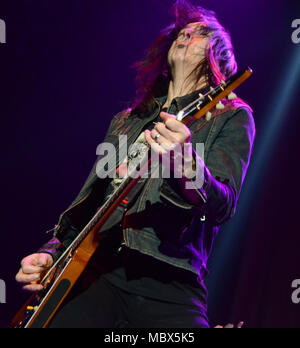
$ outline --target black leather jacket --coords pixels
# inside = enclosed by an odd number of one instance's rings
[[[123,243],[128,247],[180,268],[196,273],[203,280],[207,273],[206,264],[212,248],[214,240],[222,224],[234,216],[240,191],[249,165],[255,137],[255,125],[251,110],[244,104],[227,104],[225,110],[215,112],[214,116],[209,122],[204,118],[193,122],[189,127],[192,135],[191,141],[195,150],[197,143],[205,143],[204,161],[205,166],[203,187],[197,189],[202,199],[200,204],[196,206],[192,204],[181,194],[176,185],[176,179],[148,179],[143,184],[143,188],[134,204],[125,214],[123,222]],[[54,234],[54,238],[38,251],[50,253],[57,259],[63,249],[74,239],[78,232],[92,216],[95,210],[86,214],[89,199],[97,189],[97,196],[102,200],[108,185],[109,181],[97,178],[96,171],[97,161],[80,193],[68,209],[62,213]],[[123,134],[128,136],[128,146],[133,143],[147,124],[158,117],[166,98],[158,98],[155,110],[149,115],[139,115],[124,111],[115,116],[112,121],[104,141],[114,144],[119,152],[118,143],[118,135]],[[196,98],[197,92],[173,100],[171,113],[176,113]],[[107,230],[120,221],[112,221],[106,225]],[[119,164],[124,159],[120,158]]]

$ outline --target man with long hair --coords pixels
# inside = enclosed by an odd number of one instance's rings
[[[207,313],[207,294],[204,281],[208,272],[206,265],[216,236],[221,226],[235,214],[237,202],[250,161],[255,135],[255,127],[251,108],[240,99],[223,101],[222,107],[199,120],[195,120],[187,127],[176,119],[175,115],[199,96],[232,76],[238,70],[230,37],[213,13],[186,1],[180,0],[174,4],[174,22],[162,31],[159,37],[147,51],[145,59],[136,63],[138,88],[135,98],[130,107],[113,118],[104,142],[114,144],[120,153],[117,140],[120,135],[128,136],[128,144],[145,143],[160,157],[170,155],[171,178],[148,178],[141,181],[140,190],[126,209],[111,218],[101,230],[102,239],[90,268],[94,270],[94,277],[85,288],[69,298],[51,322],[50,327],[163,328],[209,328]],[[36,253],[23,259],[20,270],[16,278],[29,292],[42,290],[41,275],[52,266],[93,216],[97,210],[118,188],[121,182],[120,178],[101,178],[98,160],[87,181],[74,202],[61,216],[52,239]],[[178,166],[171,153],[177,147],[188,149],[184,153],[184,161],[203,174],[203,184],[186,189],[191,177]],[[196,144],[205,144],[204,157],[197,153]]]

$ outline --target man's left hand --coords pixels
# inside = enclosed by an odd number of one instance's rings
[[[192,163],[193,159],[192,154],[193,151],[191,141],[191,133],[189,129],[182,123],[176,120],[176,116],[163,112],[160,115],[160,116],[164,123],[159,122],[150,133],[149,129],[145,131],[145,138],[148,143],[156,153],[160,155],[161,159],[165,156],[170,159],[171,170],[175,172],[178,170],[182,173],[183,167],[179,168],[176,168],[176,163]],[[182,159],[182,161],[175,161],[176,156],[180,156]]]

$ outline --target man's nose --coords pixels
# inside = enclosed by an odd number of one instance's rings
[[[191,34],[188,30],[184,30],[186,31],[183,31],[182,36],[182,40],[186,42],[189,42],[191,38]]]

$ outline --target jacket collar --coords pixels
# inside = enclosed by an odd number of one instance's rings
[[[177,110],[181,110],[194,101],[198,98],[200,93],[202,94],[206,94],[209,90],[208,88],[203,88],[198,90],[184,96],[175,98],[172,100],[171,105],[174,104],[176,105]],[[156,101],[162,106],[164,105],[167,100],[167,96],[163,96],[163,97],[156,98]]]

